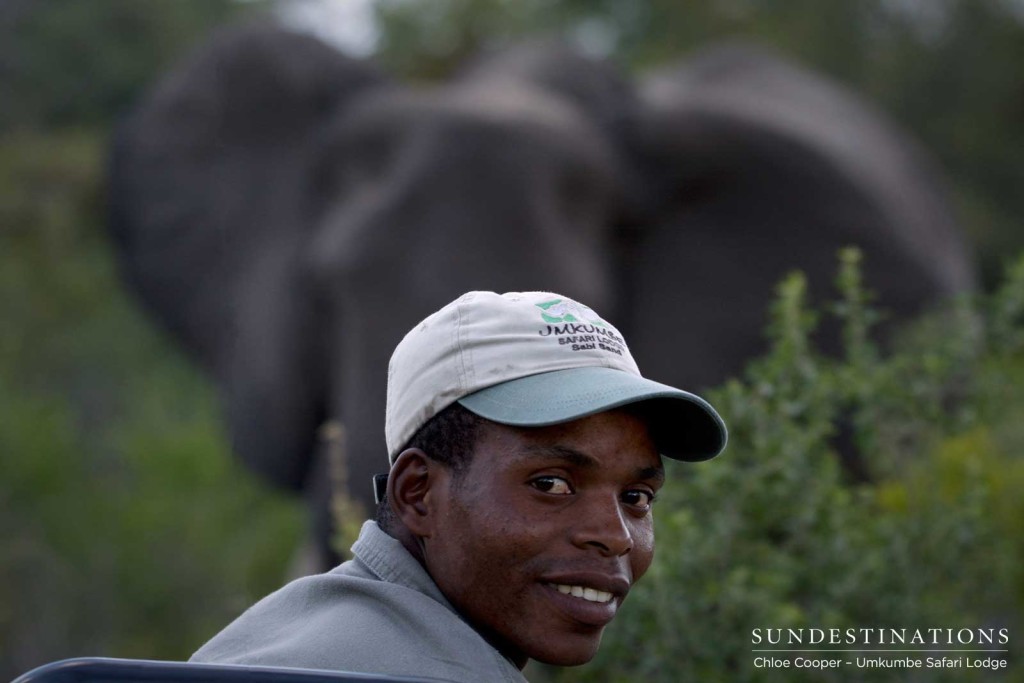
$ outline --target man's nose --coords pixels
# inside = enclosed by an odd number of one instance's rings
[[[614,557],[628,554],[633,549],[633,536],[617,497],[602,497],[580,508],[580,517],[573,531],[573,544],[584,549],[597,548],[603,556]]]

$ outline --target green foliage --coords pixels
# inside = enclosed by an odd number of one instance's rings
[[[211,389],[168,343],[153,331],[123,294],[101,225],[100,144],[95,133],[72,131],[44,136],[24,134],[0,139],[0,545],[0,676],[5,679],[46,661],[76,655],[97,655],[182,658],[254,600],[280,584],[302,526],[297,504],[266,492],[230,459]]]
[[[166,68],[184,49],[203,37],[210,27],[254,9],[255,2],[244,4],[230,0],[177,0],[168,3],[155,0],[15,0],[0,8],[0,90],[5,94],[0,103],[0,131],[17,128],[42,128],[82,124],[103,125],[130,104],[156,73]]]
[[[721,459],[697,466],[676,466],[656,508],[658,555],[647,577],[635,587],[623,611],[609,629],[597,659],[585,667],[551,674],[557,680],[845,681],[908,680],[906,671],[840,669],[833,672],[755,669],[752,636],[754,628],[1010,628],[1011,669],[1022,653],[1018,634],[1024,623],[1024,526],[1024,434],[1018,418],[1024,408],[1024,359],[1020,344],[1024,307],[1024,257],[1011,269],[1001,290],[981,302],[960,302],[949,313],[923,321],[884,355],[869,340],[875,314],[860,281],[857,252],[843,251],[839,280],[840,300],[833,308],[845,326],[846,353],[842,359],[821,358],[808,342],[817,315],[806,309],[804,277],[794,273],[779,286],[770,331],[773,351],[751,365],[746,375],[711,394],[730,427],[730,444]],[[850,483],[841,464],[854,443],[868,459],[869,483]],[[962,670],[928,670],[921,680],[938,681],[971,678]],[[843,440],[842,424],[851,423],[852,441]]]

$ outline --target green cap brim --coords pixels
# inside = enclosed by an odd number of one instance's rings
[[[512,380],[486,388],[461,398],[458,402],[473,413],[497,423],[511,426],[538,427],[560,424],[619,407],[643,402],[642,412],[648,419],[655,444],[663,456],[678,460],[695,462],[711,459],[723,450],[727,441],[727,429],[725,423],[712,406],[699,396],[617,369],[590,366],[542,373]]]

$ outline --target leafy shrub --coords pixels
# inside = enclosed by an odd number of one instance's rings
[[[93,132],[68,132],[46,136],[10,136],[0,139],[0,408],[0,670],[4,680],[43,662],[66,657],[92,655],[183,658],[257,598],[279,585],[302,528],[298,506],[268,492],[231,460],[210,386],[142,318],[116,279],[112,256],[100,226],[99,139]]]

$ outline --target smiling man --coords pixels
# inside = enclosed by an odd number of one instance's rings
[[[327,573],[295,581],[256,604],[196,653],[192,661],[298,667],[412,676],[454,681],[523,681],[521,670],[530,659],[563,666],[583,664],[595,656],[604,627],[613,619],[630,589],[650,566],[655,548],[651,506],[665,478],[661,457],[698,462],[716,456],[726,444],[726,427],[713,408],[696,395],[642,378],[621,334],[589,308],[558,294],[469,292],[417,325],[395,349],[389,369],[385,432],[391,466],[376,522],[367,522],[352,549],[353,559]]]

